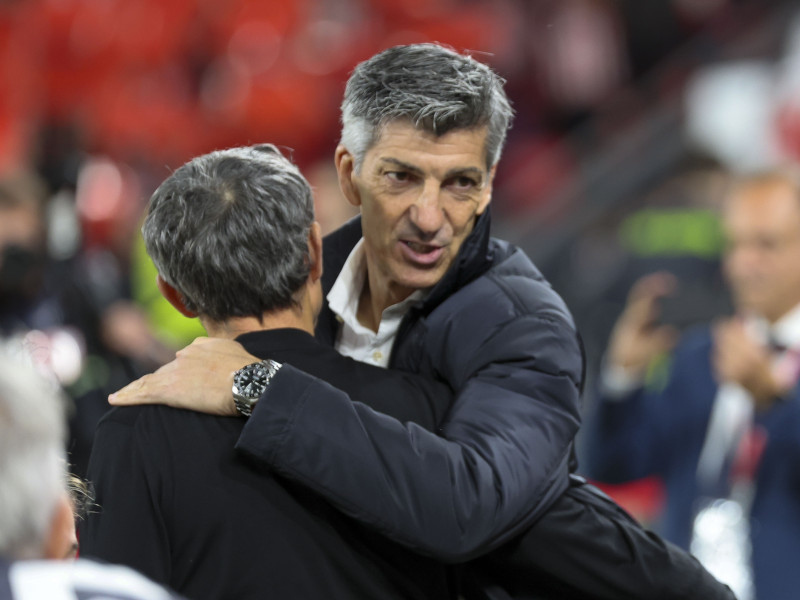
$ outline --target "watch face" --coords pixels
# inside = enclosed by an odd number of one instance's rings
[[[234,382],[238,390],[238,393],[244,396],[256,398],[260,396],[266,385],[268,372],[264,365],[260,363],[256,363],[241,370],[237,373]]]

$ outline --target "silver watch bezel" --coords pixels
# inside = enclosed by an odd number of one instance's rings
[[[234,373],[232,391],[235,408],[240,415],[249,417],[252,413],[254,407],[268,386],[274,376],[283,365],[271,359],[267,359],[249,364],[241,368]],[[258,394],[253,396],[240,392],[238,385],[238,380],[243,374],[256,368],[261,367],[267,371],[263,383],[258,390]]]

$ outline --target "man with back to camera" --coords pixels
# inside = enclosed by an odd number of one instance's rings
[[[569,487],[567,471],[573,436],[578,426],[582,361],[578,338],[567,309],[520,250],[488,236],[491,185],[511,114],[499,77],[483,64],[439,46],[423,44],[389,49],[358,66],[348,82],[343,109],[343,133],[335,158],[343,193],[363,214],[326,239],[324,286],[329,295],[316,329],[318,338],[355,358],[444,380],[457,392],[454,405],[437,435],[388,427],[389,421],[353,410],[344,399],[304,396],[302,404],[282,393],[291,380],[282,369],[270,383],[239,440],[239,448],[265,465],[319,493],[349,515],[410,548],[447,561],[464,561],[503,545],[539,519],[556,498],[559,502],[523,537],[465,571],[492,598],[552,593],[554,597],[639,597],[645,586],[680,597],[727,597],[727,592],[690,558],[650,537],[580,481]],[[234,345],[199,339],[171,364],[116,394],[112,403],[160,401],[222,414],[234,413],[229,391],[234,370],[254,360]]]
[[[363,528],[308,491],[238,459],[234,446],[246,422],[159,406],[114,408],[99,425],[88,470],[100,509],[87,517],[80,529],[82,554],[130,566],[194,599],[318,598],[347,600],[381,598],[454,598],[447,569],[440,563],[415,554]],[[274,359],[236,383],[243,393],[261,377],[268,381],[278,370],[300,368],[338,386],[383,390],[374,407],[391,412],[398,428],[408,418],[432,428],[447,407],[451,394],[445,385],[397,371],[391,373],[347,358],[313,339],[313,326],[321,305],[321,235],[314,217],[311,189],[298,170],[271,145],[218,151],[192,160],[172,174],[153,194],[142,230],[146,248],[157,268],[159,288],[167,299],[186,316],[198,316],[210,336],[236,340],[257,356]],[[284,391],[296,403],[305,395],[326,395],[317,379],[309,385],[304,384]],[[405,401],[418,396],[423,404]]]
[[[724,271],[731,291],[736,315],[684,334],[672,356],[667,382],[660,391],[643,387],[644,372],[655,356],[671,348],[675,333],[657,323],[658,300],[672,290],[677,283],[664,273],[644,277],[632,290],[625,310],[618,321],[609,344],[605,390],[598,400],[589,453],[593,474],[606,481],[623,481],[657,473],[665,482],[667,498],[661,532],[670,540],[696,553],[718,577],[729,583],[741,600],[752,598],[775,600],[795,598],[800,581],[795,559],[800,553],[800,403],[797,383],[800,336],[800,181],[795,173],[775,171],[745,176],[736,181],[723,203],[722,224],[728,243],[723,258]]]
[[[175,595],[127,568],[100,564],[85,559],[63,560],[72,554],[74,539],[73,512],[67,489],[65,444],[66,440],[65,403],[30,366],[5,353],[0,353],[0,600],[58,599],[69,600],[101,596],[110,600],[180,600]]]

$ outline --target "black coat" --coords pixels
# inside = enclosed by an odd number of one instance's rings
[[[356,523],[300,485],[282,480],[241,458],[233,448],[247,420],[212,416],[161,406],[115,408],[100,422],[89,466],[89,479],[95,483],[99,512],[89,516],[80,528],[81,554],[129,566],[195,600],[286,598],[329,599],[420,598],[452,598],[448,570],[439,563],[415,554]],[[385,410],[396,407],[398,419],[413,418],[431,426],[447,408],[450,392],[445,386],[398,373],[387,380],[387,371],[358,363],[315,341],[310,334],[293,328],[245,334],[238,339],[251,354],[287,362],[287,373],[298,367],[343,387],[376,387],[375,378],[381,379],[381,393],[375,404]],[[300,407],[304,404],[303,390],[288,390],[286,400]],[[268,407],[257,406],[255,414]]]

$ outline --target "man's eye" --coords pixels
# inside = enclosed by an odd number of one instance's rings
[[[390,171],[386,173],[386,174],[389,179],[395,182],[401,183],[408,182],[411,178],[411,174],[405,171]]]
[[[470,190],[474,188],[478,185],[476,181],[472,178],[465,176],[460,176],[452,179],[450,183],[451,187],[457,190],[461,191],[465,191]]]

